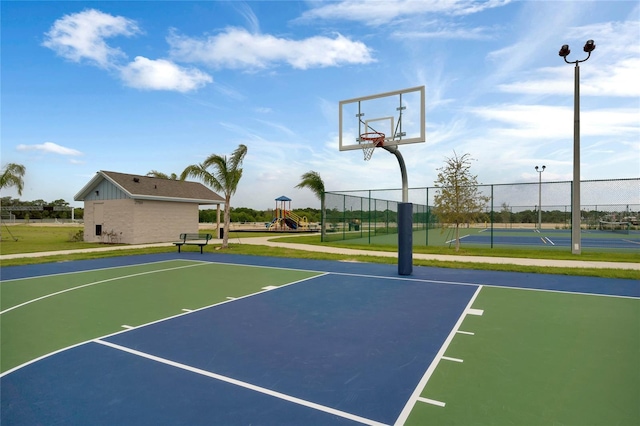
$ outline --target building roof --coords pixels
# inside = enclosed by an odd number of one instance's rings
[[[203,204],[224,204],[224,199],[201,183],[195,182],[176,180],[107,171],[98,171],[94,177],[74,196],[74,201],[83,201],[94,189],[98,185],[105,180],[110,182],[129,196],[134,199],[180,202],[185,202]]]

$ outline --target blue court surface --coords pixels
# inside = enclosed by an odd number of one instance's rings
[[[99,338],[56,352],[1,375],[2,425],[52,424],[227,425],[308,425],[395,424],[443,346],[460,325],[481,286],[501,286],[593,294],[608,294],[640,298],[640,288],[635,281],[415,267],[412,277],[398,277],[395,265],[338,262],[216,254],[182,253],[179,259],[319,272],[314,277]],[[178,258],[173,253],[18,267],[2,268],[3,280],[137,264]]]
[[[461,237],[461,244],[486,245],[494,244],[499,245],[525,246],[536,247],[548,247],[571,248],[571,235],[570,230],[550,230],[546,229],[541,232],[534,230],[527,232],[520,229],[498,229],[493,231],[485,230],[477,234],[471,234]],[[586,249],[613,249],[640,252],[640,231],[631,231],[627,234],[617,233],[595,230],[581,232],[581,246]]]

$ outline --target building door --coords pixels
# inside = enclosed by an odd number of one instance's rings
[[[103,218],[104,212],[104,203],[93,203],[93,214],[95,229],[95,236],[101,237],[102,233]]]

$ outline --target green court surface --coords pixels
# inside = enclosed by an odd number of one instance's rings
[[[475,334],[457,334],[444,355],[464,362],[442,360],[420,396],[445,403],[445,408],[418,401],[406,425],[440,424],[473,425],[485,424],[516,425],[566,424],[577,425],[640,425],[640,308],[638,299],[484,287],[472,307],[484,310],[483,316],[467,316],[459,330]]]
[[[536,425],[547,424],[586,425],[639,425],[640,418],[640,300],[635,298],[495,287],[484,285],[471,307],[476,314],[467,315],[424,386],[405,423],[409,425]],[[1,286],[1,368],[2,372],[56,351],[110,334],[258,292],[269,286],[281,286],[319,275],[315,271],[179,260],[158,262],[6,281]]]
[[[193,310],[261,291],[264,286],[278,286],[317,275],[312,272],[194,262],[172,261],[32,278],[2,282],[0,327],[2,339],[1,356],[1,368],[2,372],[28,361],[60,349],[125,329],[183,313],[185,309]],[[46,297],[13,310],[18,305],[41,297]]]

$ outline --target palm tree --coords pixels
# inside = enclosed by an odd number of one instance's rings
[[[26,170],[25,166],[19,164],[13,163],[8,163],[4,168],[1,173],[0,178],[0,189],[7,187],[15,186],[17,189],[18,195],[22,195],[22,191],[24,187],[24,183],[23,178]]]
[[[225,202],[224,211],[224,228],[226,231],[223,236],[222,248],[227,248],[230,222],[230,202],[231,196],[235,193],[243,171],[241,167],[244,158],[247,152],[247,147],[241,143],[228,160],[226,156],[214,154],[210,155],[203,163],[188,166],[181,174],[180,180],[185,180],[188,176],[200,179],[215,191],[224,193]],[[212,173],[207,170],[212,165],[215,171]]]
[[[321,228],[322,240],[324,240],[324,231],[325,215],[324,202],[325,188],[324,183],[321,177],[318,172],[314,171],[310,171],[305,173],[301,176],[301,182],[295,188],[307,188],[311,190],[319,199],[321,203]]]
[[[177,180],[178,178],[177,174],[173,173],[169,175],[166,174],[162,172],[154,170],[153,170],[145,174],[148,176],[157,178],[173,180]]]

